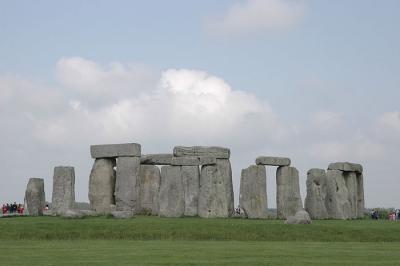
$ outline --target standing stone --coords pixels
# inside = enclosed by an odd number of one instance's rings
[[[290,216],[295,216],[296,212],[302,210],[303,208],[300,192],[299,183],[299,174],[297,169],[293,167],[286,166],[278,167],[276,174],[277,194],[277,217],[281,219],[287,218]]]
[[[198,213],[200,217],[207,218],[228,217],[232,215],[234,207],[232,177],[232,173],[230,161],[226,159],[218,159],[216,165],[208,165],[202,166],[200,180],[200,189]]]
[[[363,218],[364,216],[365,207],[364,194],[363,174],[361,173],[359,174],[357,174],[357,218]]]
[[[159,198],[160,178],[160,170],[157,166],[151,165],[141,165],[140,169],[139,194],[139,200],[140,206],[139,213],[146,214],[158,215],[159,205],[159,201],[158,196]]]
[[[348,200],[350,204],[350,218],[355,219],[356,219],[358,214],[357,209],[357,195],[358,197],[357,188],[357,176],[355,172],[344,172],[345,181],[348,192]]]
[[[347,219],[351,218],[351,207],[348,196],[349,194],[346,185],[343,172],[338,170],[327,170],[327,188],[326,207],[330,218],[337,219]]]
[[[53,182],[52,205],[52,211],[57,214],[61,214],[70,209],[73,209],[75,201],[75,188],[74,190],[75,182],[75,173],[73,167],[67,167],[59,166],[54,168]]]
[[[163,166],[161,169],[161,180],[159,196],[159,215],[165,217],[180,217],[184,215],[185,206],[184,191],[181,173],[181,167],[177,166]]]
[[[117,211],[135,211],[137,207],[138,192],[138,184],[137,180],[139,179],[140,171],[140,157],[118,157],[117,160],[115,192],[115,199],[116,207]]]
[[[28,183],[27,186],[25,194],[25,203],[27,210],[28,214],[34,216],[41,216],[43,215],[43,211],[45,207],[45,198],[44,183],[44,179],[40,178],[30,178]]]
[[[115,203],[114,195],[115,185],[116,178],[114,169],[115,163],[115,159],[96,159],[92,168],[89,181],[89,197],[91,208],[98,213],[110,213],[112,207]]]
[[[244,212],[246,217],[251,218],[267,218],[267,209],[266,176],[266,170],[265,166],[261,165],[252,165],[247,168],[242,170],[241,174],[240,189],[239,203],[240,207]]]
[[[199,191],[199,187],[200,171],[198,166],[181,166],[181,174],[183,183],[184,191],[185,206],[184,213],[185,216],[198,216],[198,205]]]
[[[230,151],[228,148],[218,147],[198,146],[188,147],[180,146],[176,146],[178,147],[174,147],[173,153],[175,157],[190,156],[197,156],[214,157],[218,159],[229,159],[230,157]]]
[[[307,195],[305,201],[305,209],[310,215],[312,219],[325,219],[329,218],[328,213],[326,209],[325,202],[327,191],[327,179],[325,170],[321,169],[310,169],[307,174],[307,179],[306,183],[307,187]]]

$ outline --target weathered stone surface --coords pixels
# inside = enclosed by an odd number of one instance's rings
[[[137,207],[138,195],[139,192],[138,181],[140,173],[140,157],[118,157],[117,160],[115,192],[115,200],[117,211],[129,211],[136,210]]]
[[[160,170],[157,166],[151,165],[141,165],[140,174],[139,189],[139,199],[140,207],[138,211],[139,213],[146,214],[158,215],[159,207],[159,201],[158,196],[159,198],[160,178],[161,180],[160,174]]]
[[[364,216],[365,207],[364,192],[364,181],[363,174],[357,174],[357,218],[363,218]]]
[[[184,215],[185,204],[183,183],[181,173],[181,167],[177,166],[163,166],[161,169],[161,181],[159,195],[159,215],[165,217],[180,217]]]
[[[232,215],[234,207],[232,177],[232,173],[230,161],[226,159],[218,159],[216,165],[210,165],[202,166],[200,178],[200,189],[198,211],[199,216],[205,218],[228,217]]]
[[[312,222],[312,221],[308,212],[303,210],[299,210],[301,211],[295,212],[297,213],[293,216],[288,217],[286,221],[284,222],[287,224],[311,224]]]
[[[129,219],[134,217],[134,213],[131,211],[112,211],[111,214],[113,217],[113,218],[120,219]]]
[[[53,182],[52,203],[52,212],[58,214],[62,213],[74,207],[75,199],[75,173],[73,167],[63,166],[59,166],[54,168]]]
[[[261,156],[256,158],[256,164],[259,165],[279,166],[288,166],[291,164],[291,160],[289,158],[279,157],[275,157]]]
[[[81,211],[77,210],[67,209],[69,210],[66,210],[61,213],[60,212],[61,217],[65,218],[74,219],[80,219],[84,217],[85,215]]]
[[[348,192],[348,200],[350,204],[350,218],[354,219],[357,218],[357,213],[358,215],[357,208],[357,195],[358,197],[357,190],[357,177],[355,172],[344,172],[345,182]]]
[[[306,184],[307,186],[307,195],[305,201],[305,210],[310,214],[311,218],[316,219],[325,219],[329,218],[329,216],[325,205],[325,201],[327,193],[327,179],[325,170],[321,169],[312,169],[308,171]]]
[[[114,192],[115,188],[115,182],[116,180],[114,168],[115,164],[115,159],[96,159],[92,168],[89,180],[89,195],[90,205],[92,209],[99,213],[111,213],[111,205],[115,204]]]
[[[42,216],[45,205],[44,179],[40,178],[30,178],[28,182],[25,194],[25,204],[27,213],[32,216]]]
[[[146,155],[142,155],[141,160],[141,164],[148,165],[171,165],[172,162],[173,154],[150,154]]]
[[[328,170],[337,170],[349,172],[354,172],[361,173],[363,172],[363,168],[362,165],[358,164],[351,163],[347,162],[339,162],[335,163],[331,163],[328,167]]]
[[[198,166],[181,166],[181,174],[183,183],[184,193],[185,204],[184,215],[187,216],[198,216],[198,207],[199,189],[200,171]]]
[[[79,210],[80,213],[84,216],[92,216],[90,217],[98,216],[98,215],[95,211],[91,210]]]
[[[266,170],[265,166],[261,165],[252,165],[247,168],[242,170],[241,174],[240,189],[239,203],[240,207],[244,212],[246,217],[251,218],[267,218],[267,209],[266,174]]]
[[[230,155],[230,151],[228,148],[218,147],[198,146],[186,147],[182,146],[179,146],[175,147],[173,152],[175,157],[192,156],[199,156],[214,157],[218,159],[229,159]]]
[[[183,166],[191,166],[208,165],[212,165],[216,164],[216,160],[218,160],[214,157],[196,156],[189,156],[187,157],[176,157],[172,158],[172,162],[171,163],[172,165]]]
[[[140,157],[141,155],[141,148],[140,144],[132,143],[129,143],[125,144],[111,144],[97,145],[93,145],[90,147],[91,153],[92,158],[106,158],[127,157]]]
[[[347,219],[351,218],[351,206],[348,197],[349,194],[347,189],[345,180],[344,176],[344,172],[337,170],[327,170],[327,190],[326,203],[325,205],[327,209],[330,218],[337,219]]]
[[[299,174],[297,169],[293,167],[286,166],[278,167],[276,174],[277,194],[277,218],[283,219],[296,214],[296,212],[303,209],[299,185]]]

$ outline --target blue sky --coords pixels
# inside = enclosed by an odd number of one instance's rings
[[[3,142],[0,160],[4,159],[6,168],[2,183],[19,186],[12,193],[1,189],[0,200],[14,200],[22,197],[27,177],[36,175],[45,177],[47,190],[50,194],[52,168],[58,164],[73,164],[81,177],[77,182],[77,199],[87,200],[87,180],[92,162],[87,151],[89,145],[99,142],[138,141],[146,152],[167,152],[178,144],[222,144],[232,148],[235,180],[237,187],[241,168],[247,167],[258,155],[288,155],[300,170],[303,196],[305,192],[305,172],[312,167],[326,168],[329,162],[346,160],[364,163],[366,170],[367,206],[393,206],[400,202],[395,187],[399,185],[396,156],[399,149],[400,117],[400,66],[399,1],[297,1],[293,0],[181,1],[162,1],[0,1],[0,92],[2,136]],[[182,102],[188,99],[188,104],[209,110],[208,116],[173,116],[184,112],[192,115]],[[164,112],[156,109],[166,102],[172,103],[165,107],[171,115],[155,122],[148,112]],[[212,93],[201,101],[192,96],[201,93],[192,88],[196,86],[209,86]],[[225,129],[216,122],[214,129],[202,131],[209,121],[222,113]],[[183,95],[172,94],[183,79],[185,91]],[[87,138],[78,131],[83,125],[87,126]],[[26,168],[20,166],[19,160],[30,160]],[[158,136],[169,125],[168,136]],[[95,134],[100,128],[107,128],[104,134]],[[158,91],[163,80],[169,85]],[[175,121],[183,118],[189,120],[182,124]],[[223,102],[223,107],[207,109]],[[126,112],[137,112],[131,119]],[[137,126],[144,130],[140,133],[133,129]],[[193,124],[204,126],[190,130]],[[158,124],[151,127],[142,121]],[[94,123],[89,125],[83,114]],[[268,174],[273,180],[273,168]]]

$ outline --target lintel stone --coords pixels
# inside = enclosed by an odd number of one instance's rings
[[[337,163],[332,163],[328,166],[328,170],[338,170],[346,172],[353,172],[360,173],[360,175],[363,171],[363,169],[362,165],[353,163],[345,162],[335,162]]]
[[[212,165],[216,164],[217,159],[215,157],[197,156],[190,156],[186,157],[176,157],[172,158],[172,165],[185,166],[191,166],[208,165]]]
[[[256,164],[259,165],[279,166],[290,166],[291,162],[291,161],[289,158],[279,157],[261,156],[256,158]]]
[[[91,153],[92,158],[106,158],[127,157],[140,157],[141,155],[141,146],[140,144],[132,143],[129,143],[125,144],[109,144],[97,145],[93,145],[90,147]]]
[[[173,154],[150,154],[146,155],[142,155],[141,160],[141,164],[148,165],[171,165],[172,163]]]
[[[207,156],[214,157],[218,159],[229,159],[230,157],[230,151],[228,148],[207,146],[194,146],[190,147],[178,146],[176,147],[175,147],[173,152],[175,157],[196,156]]]

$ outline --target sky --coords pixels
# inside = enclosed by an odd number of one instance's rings
[[[31,177],[45,178],[46,200],[51,201],[53,170],[55,166],[68,165],[76,167],[76,201],[88,201],[88,181],[92,164],[89,149],[92,144],[136,142],[142,144],[142,153],[170,153],[176,145],[212,145],[230,147],[235,197],[237,205],[241,169],[253,164],[257,155],[291,157],[293,167],[299,168],[301,195],[305,197],[307,171],[312,168],[326,169],[331,162],[348,161],[364,165],[366,207],[399,207],[400,95],[400,2],[396,0],[377,1],[373,0],[285,0],[121,1],[10,1],[0,0],[0,198],[0,202],[23,201],[27,181]],[[268,205],[275,208],[275,168],[267,167]]]

